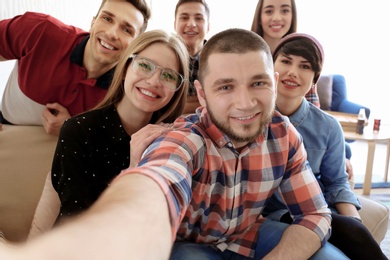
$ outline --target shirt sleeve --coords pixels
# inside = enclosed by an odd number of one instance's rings
[[[0,55],[7,59],[18,59],[27,54],[35,46],[37,41],[42,33],[43,24],[43,20],[47,19],[48,15],[39,14],[28,12],[23,15],[19,15],[14,17],[10,19],[5,19],[0,22]]]
[[[294,127],[289,127],[290,144],[291,148],[285,176],[282,181],[280,187],[281,194],[294,220],[292,224],[298,224],[306,227],[315,232],[319,237],[323,246],[330,235],[330,231],[331,217],[330,212],[320,187],[311,169],[307,160],[306,152],[303,145],[301,137]]]
[[[10,19],[5,19],[0,21],[0,55],[8,60],[15,59],[20,59],[24,56],[28,55],[36,49],[43,50],[47,49],[48,50],[52,49],[51,46],[55,45],[62,46],[61,37],[57,37],[57,35],[72,31],[76,32],[77,28],[70,26],[63,26],[63,23],[49,15],[45,14],[30,12],[26,12],[25,14],[16,16]],[[45,54],[50,58],[50,52]]]
[[[319,97],[317,91],[317,86],[315,83],[314,87],[310,88],[310,90],[306,93],[305,97],[307,101],[311,103],[317,107],[320,108],[320,102]]]
[[[351,189],[348,180],[348,174],[346,173],[345,156],[345,141],[340,123],[335,119],[331,118],[331,121],[328,125],[328,129],[330,130],[327,149],[322,159],[320,170],[321,173],[320,178],[324,191],[323,190],[325,198],[330,207],[335,207],[335,203],[344,202],[354,204],[358,209],[362,208],[357,198]]]
[[[183,131],[170,131],[166,136],[162,136],[155,140],[147,149],[137,168],[128,169],[123,171],[119,176],[136,173],[145,175],[153,179],[159,185],[166,197],[170,214],[171,228],[173,241],[175,240],[178,227],[181,222],[192,197],[192,192],[191,188],[192,180],[192,172],[197,170],[202,163],[205,147],[204,142],[200,136],[195,134],[187,134]]]

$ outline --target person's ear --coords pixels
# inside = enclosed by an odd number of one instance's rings
[[[311,89],[312,87],[313,89],[318,81],[318,78],[314,77],[312,81]]]
[[[199,103],[202,105],[200,106],[206,107],[205,93],[204,92],[203,88],[199,80],[195,80],[194,83],[195,89],[196,87]]]
[[[279,73],[278,72],[274,72],[275,86],[274,90],[275,92],[275,97],[277,94],[277,89],[279,78]]]
[[[174,23],[174,27],[173,25],[174,30],[178,35],[179,33],[179,32],[176,27],[176,18],[175,16]]]
[[[94,16],[91,21],[90,30],[94,24],[96,20],[96,17]]]

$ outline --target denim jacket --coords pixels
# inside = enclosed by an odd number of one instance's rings
[[[288,118],[302,136],[304,145],[306,149],[309,163],[319,183],[329,207],[334,211],[335,203],[342,202],[353,203],[359,210],[361,207],[360,203],[351,189],[348,182],[348,174],[346,173],[345,156],[345,141],[342,128],[339,122],[332,116],[321,110],[303,99],[302,103],[298,110]]]

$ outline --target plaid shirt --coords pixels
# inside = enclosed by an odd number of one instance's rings
[[[317,107],[320,108],[320,102],[319,97],[317,91],[317,85],[315,84],[313,88],[309,88],[311,89],[306,93],[305,97],[307,101],[311,103]]]
[[[189,67],[190,71],[189,86],[187,95],[190,96],[197,96],[197,92],[195,86],[194,87],[194,82],[198,77],[199,65],[199,61],[200,51],[199,53],[194,56],[195,57],[190,57],[190,63],[189,61],[190,66]],[[207,40],[204,40],[203,42],[203,46],[206,44]]]
[[[269,127],[253,142],[247,145],[240,153],[235,150],[232,142],[210,120],[207,109],[197,109],[197,114],[177,119],[174,126],[178,130],[170,132],[155,141],[146,151],[138,167],[125,170],[120,174],[140,173],[151,177],[160,185],[166,196],[169,207],[173,239],[180,241],[184,240],[210,244],[222,251],[227,249],[245,256],[254,257],[259,228],[264,219],[261,215],[267,199],[279,188],[286,201],[295,224],[304,226],[315,232],[323,243],[328,239],[330,228],[330,212],[315,178],[306,160],[306,153],[300,136],[287,119],[276,112]]]
[[[188,96],[197,96],[197,92],[195,87],[194,84],[194,80],[196,80],[198,75],[199,65],[199,54],[194,57],[191,57],[190,60],[190,70],[191,74],[189,80]]]

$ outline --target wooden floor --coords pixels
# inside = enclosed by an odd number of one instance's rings
[[[389,193],[390,195],[390,188],[374,188],[376,189],[371,189],[371,194],[382,194]],[[354,189],[355,194],[363,195],[362,194],[362,189]]]

